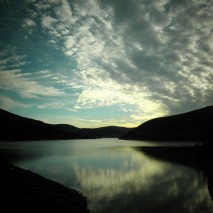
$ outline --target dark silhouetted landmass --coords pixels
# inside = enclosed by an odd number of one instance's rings
[[[56,126],[64,130],[76,133],[77,134],[82,135],[86,137],[93,138],[118,138],[130,131],[133,128],[129,128],[114,126],[109,126],[97,128],[78,128],[70,125],[62,124],[57,124]]]
[[[86,198],[74,189],[70,189],[58,183],[49,180],[29,171],[27,171],[7,163],[0,162],[0,169],[1,173],[0,177],[1,199],[1,208],[2,212],[19,212],[23,213],[36,212],[55,212],[66,213],[70,212],[75,213],[85,213],[89,212],[87,209],[87,202]]]
[[[185,113],[177,115],[165,117],[157,118],[148,121],[139,126],[128,133],[122,136],[121,139],[132,140],[139,140],[162,141],[212,141],[213,130],[212,126],[213,120],[213,105],[208,107],[204,108]]]
[[[1,109],[0,110],[0,141],[15,141],[38,140],[53,140],[76,139],[84,139],[107,138],[118,138],[127,133],[131,129],[129,128],[112,126],[97,128],[78,128],[74,126],[66,124],[49,124],[36,120],[19,116]]]
[[[81,133],[90,136],[95,135],[95,137],[100,138],[118,138],[130,131],[133,128],[129,128],[114,126],[106,126],[108,127],[93,128],[95,129],[85,128],[81,129]]]
[[[1,109],[0,110],[0,140],[11,140],[15,141],[28,140],[48,140],[69,139],[77,139],[86,138],[82,136],[72,132],[66,131],[56,127],[56,126],[51,124],[47,124],[43,122],[32,119],[27,118],[16,115]]]

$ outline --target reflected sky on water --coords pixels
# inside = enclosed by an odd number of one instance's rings
[[[1,152],[5,155],[9,153],[17,158],[10,158],[15,164],[21,167],[35,172],[48,178],[59,182],[69,187],[75,188],[87,196],[89,203],[89,208],[94,212],[132,212],[137,213],[141,212],[188,213],[209,213],[213,212],[213,203],[208,192],[206,181],[203,176],[194,169],[186,166],[175,164],[154,159],[135,149],[135,147],[146,146],[147,142],[129,141],[125,141],[114,139],[99,139],[97,140],[79,140],[67,141],[35,142],[7,143],[1,143]]]

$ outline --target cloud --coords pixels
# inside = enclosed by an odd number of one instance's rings
[[[56,9],[55,7],[55,12],[58,17],[63,21],[65,21],[69,23],[71,23],[75,22],[75,18],[73,17],[71,8],[67,0],[61,0],[60,2],[60,6],[57,5]]]
[[[117,2],[110,2],[114,12],[113,17],[110,22],[119,24],[117,32],[115,27],[112,32],[106,32],[102,26],[98,30],[98,25],[96,21],[97,30],[99,33],[92,35],[95,36],[94,50],[98,42],[99,35],[105,36],[108,33],[114,36],[114,41],[108,42],[113,44],[113,49],[105,45],[99,57],[94,51],[87,51],[91,55],[86,55],[84,50],[80,48],[79,52],[83,54],[84,58],[88,59],[90,65],[99,62],[98,65],[107,73],[109,73],[111,78],[118,82],[136,85],[141,89],[141,85],[147,87],[151,94],[153,94],[153,100],[159,99],[164,101],[165,96],[178,100],[180,106],[185,99],[179,94],[184,94],[192,103],[197,98],[201,96],[194,97],[190,91],[196,92],[202,90],[202,99],[207,95],[206,91],[212,91],[209,81],[212,77],[211,70],[212,64],[209,57],[201,47],[198,51],[199,46],[198,41],[204,40],[203,43],[209,43],[206,46],[210,47],[210,36],[203,31],[202,27],[206,19],[210,22],[209,18],[204,16],[201,20],[194,18],[196,14],[192,12],[190,4],[185,5],[174,3],[173,9],[168,10],[166,16],[162,11],[162,6],[159,12],[155,7],[149,9],[145,3],[138,4],[132,1],[122,2],[123,6]],[[203,66],[200,61],[201,55],[211,64]],[[198,31],[201,32],[197,34],[193,25],[189,28],[186,24],[186,22],[190,25],[195,23],[199,26]],[[194,69],[199,65],[200,69],[200,73],[207,73],[201,76],[199,73],[194,73]],[[195,77],[200,80],[200,85],[204,85],[202,87],[197,84],[194,84]],[[89,49],[91,43],[87,42],[83,44]],[[193,8],[199,10],[198,5],[194,2]],[[131,10],[135,9],[135,13],[129,12],[127,17],[126,12]],[[181,74],[184,70],[188,70],[186,75]],[[162,5],[166,5],[167,1],[161,1]],[[90,25],[89,29],[95,29],[94,25]],[[188,65],[183,63],[189,61]],[[84,39],[89,38],[87,35]],[[202,40],[206,37],[209,39]],[[209,22],[209,26],[213,25]],[[128,16],[128,22],[126,19]]]
[[[65,94],[64,92],[51,86],[44,86],[40,84],[35,81],[30,79],[30,74],[28,73],[23,73],[19,70],[2,71],[1,69],[0,74],[0,88],[5,90],[9,90],[16,91],[21,97],[26,98],[35,98],[39,96],[45,96],[49,97],[56,96],[64,96]]]
[[[202,10],[209,11],[208,5],[207,1],[201,5],[195,2],[187,3],[180,3],[177,1],[170,2],[166,0],[157,1],[142,1],[138,2],[134,1],[97,1],[93,0],[85,3],[78,1],[71,2],[65,1],[48,1],[55,12],[55,16],[42,19],[42,26],[49,29],[49,35],[53,40],[55,35],[64,41],[61,49],[68,57],[73,58],[77,61],[77,71],[73,77],[72,86],[82,88],[76,103],[82,107],[105,106],[128,104],[133,105],[137,108],[137,116],[142,115],[147,118],[152,115],[162,115],[179,111],[188,104],[189,109],[201,107],[210,103],[213,98],[211,94],[212,89],[209,83],[213,77],[211,73],[212,62],[209,55],[205,51],[212,52],[210,45],[212,41],[209,33],[212,22],[208,16],[203,15]],[[57,20],[57,26],[53,27],[53,22],[48,20]],[[64,29],[67,33],[63,33],[59,28]],[[199,72],[195,71],[199,66]],[[63,17],[66,13],[67,18]]]
[[[22,27],[27,28],[31,28],[36,26],[36,24],[32,19],[26,18],[25,18],[23,22]]]
[[[89,70],[89,75],[87,70],[83,75],[82,71],[81,74],[82,82],[76,81],[73,82],[72,87],[76,86],[81,85],[81,92],[78,96],[76,101],[76,105],[83,109],[93,108],[94,109],[101,107],[110,106],[120,106],[120,111],[131,108],[133,109],[134,113],[137,113],[137,121],[130,113],[130,117],[125,117],[126,120],[121,122],[119,118],[119,120],[122,124],[134,121],[137,125],[149,119],[153,118],[153,115],[158,116],[167,115],[167,108],[159,101],[154,101],[150,100],[151,93],[144,87],[139,88],[135,86],[128,84],[122,85],[106,76],[104,72],[103,73],[98,70]],[[108,121],[108,123],[116,123],[115,119],[113,122]],[[132,124],[128,124],[128,126],[133,126]]]
[[[16,107],[29,108],[31,105],[20,102],[12,99],[6,96],[2,95],[0,95],[0,108],[3,109],[8,110],[12,109]]]
[[[41,19],[41,24],[43,28],[48,28],[52,27],[53,24],[57,22],[57,20],[56,19],[49,16],[43,16]]]
[[[22,54],[24,55],[17,54],[15,53],[14,48],[9,49],[11,50],[5,50],[0,53],[0,66],[3,67],[11,68],[12,67],[17,67],[25,65],[28,63],[26,59],[26,55]]]
[[[183,112],[213,104],[213,89],[211,85],[213,78],[212,68],[213,64],[211,56],[213,52],[212,25],[212,6],[208,0],[197,1],[191,0],[187,1],[167,0],[142,0],[138,1],[132,0],[115,1],[111,0],[72,1],[64,0],[31,1],[31,8],[35,8],[34,15],[28,14],[23,20],[23,27],[31,29],[36,26],[41,31],[31,38],[39,38],[38,41],[47,41],[48,47],[57,50],[60,56],[53,62],[48,61],[48,66],[54,66],[54,72],[45,76],[53,81],[48,87],[46,94],[61,94],[63,89],[69,90],[76,99],[76,108],[86,109],[107,106],[121,107],[121,111],[130,109],[134,109],[126,120],[140,122],[139,118],[141,115],[141,122],[154,117]],[[15,76],[34,82],[32,85],[43,86],[36,81],[24,75],[21,70]],[[7,65],[9,59],[4,58],[0,61],[3,66]],[[50,51],[39,58],[49,59]],[[64,63],[59,64],[62,57],[68,60]],[[13,70],[20,67],[16,66],[12,71],[11,75],[15,75]],[[63,75],[58,74],[64,69]],[[55,89],[56,85],[62,89]],[[36,92],[30,92],[32,96]],[[19,94],[21,90],[19,85],[19,90]]]

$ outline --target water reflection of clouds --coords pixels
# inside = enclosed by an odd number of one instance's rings
[[[93,170],[88,170],[84,168],[75,167],[76,174],[82,185],[82,186],[92,198],[93,202],[90,206],[93,208],[100,204],[100,206],[108,203],[104,201],[111,197],[110,207],[114,203],[114,208],[121,211],[121,196],[127,203],[122,207],[126,209],[128,205],[132,206],[133,202],[137,206],[141,203],[141,210],[151,212],[153,207],[153,212],[156,212],[157,206],[161,206],[164,204],[172,203],[176,206],[178,204],[177,199],[179,199],[179,204],[178,210],[187,209],[187,213],[195,207],[195,210],[199,209],[197,205],[203,204],[207,202],[211,203],[205,186],[201,186],[200,183],[195,184],[191,178],[192,174],[187,174],[188,170],[183,167],[181,167],[176,171],[171,170],[170,164],[154,161],[144,162],[144,159],[141,153],[135,153],[132,156],[131,163],[136,164],[135,169],[129,171],[125,173],[121,170],[117,171],[112,169],[108,171],[100,170],[97,172]],[[187,196],[182,197],[182,194],[190,194],[184,192],[187,190],[194,193],[194,195],[191,194],[191,203],[187,203]],[[96,186],[96,190],[90,190]],[[105,209],[107,209],[107,206],[101,206]],[[150,204],[155,203],[154,207]],[[195,188],[201,188],[196,191]],[[135,197],[135,200],[129,199]],[[184,179],[183,177],[184,171],[185,172]]]
[[[141,152],[129,147],[114,147],[111,149],[95,149],[80,151],[76,148],[76,153],[72,148],[70,153],[66,151],[66,155],[48,156],[42,158],[29,161],[20,162],[21,166],[36,172],[68,186],[76,188],[88,197],[89,203],[89,207],[97,212],[144,212],[155,213],[159,211],[167,213],[209,213],[213,212],[213,205],[204,181],[198,177],[196,171],[187,167],[181,166],[159,161],[148,157]]]
[[[90,209],[99,209],[100,212],[122,212],[126,210],[126,208],[130,208],[136,212],[141,212],[142,210],[146,212],[155,212],[158,208],[166,208],[165,212],[197,212],[198,208],[202,212],[213,212],[213,211],[205,208],[205,206],[213,206],[206,187],[201,180],[198,180],[196,172],[188,168],[180,166],[176,166],[176,171],[171,164],[149,159],[143,155],[143,153],[132,150],[131,155],[127,158],[122,158],[123,162],[123,166],[116,170],[115,167],[102,168],[82,167],[82,165],[75,164],[73,168],[81,188],[85,194],[90,198]],[[174,205],[177,205],[177,211],[174,211]],[[115,160],[120,156],[114,156]],[[114,211],[111,210],[113,205]],[[121,202],[125,199],[125,203]],[[141,209],[137,209],[139,205]]]
[[[87,188],[88,187],[107,188],[112,185],[117,186],[123,185],[128,183],[128,182],[132,183],[132,179],[135,179],[134,185],[139,182],[146,180],[151,175],[156,174],[163,173],[164,168],[162,163],[158,162],[152,163],[149,159],[149,166],[147,166],[147,162],[143,159],[140,158],[141,154],[132,156],[134,155],[127,156],[119,156],[117,155],[113,157],[111,166],[109,163],[107,168],[97,167],[81,167],[83,166],[78,164],[74,165],[74,169],[78,177],[81,181],[83,187]],[[104,158],[99,159],[99,163],[104,162]],[[119,165],[117,169],[117,164]]]

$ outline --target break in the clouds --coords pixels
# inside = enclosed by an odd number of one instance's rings
[[[118,125],[135,126],[146,120],[154,117],[183,112],[213,104],[212,92],[213,70],[213,63],[212,59],[213,51],[213,4],[208,0],[197,1],[193,0],[184,1],[174,0],[137,0],[91,0],[87,1],[79,0],[55,0],[25,1],[21,2],[9,1],[1,1],[1,27],[0,44],[1,48],[0,59],[0,88],[3,93],[0,103],[12,103],[14,109],[27,105],[33,107],[34,112],[39,113],[41,109],[58,111],[58,118],[66,112],[71,124],[90,126],[92,123],[84,120],[93,121],[93,126],[106,125]],[[48,116],[49,122],[52,116]]]

